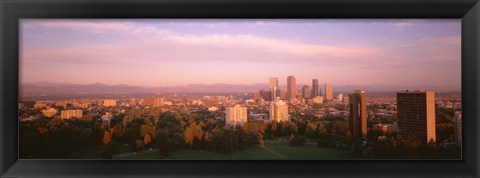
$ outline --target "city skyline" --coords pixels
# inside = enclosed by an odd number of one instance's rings
[[[429,85],[451,89],[460,89],[460,20],[42,20],[21,20],[21,61],[20,75],[22,83],[35,82],[50,82],[87,84],[91,83],[122,84],[140,86],[174,86],[190,84],[253,84],[264,83],[269,77],[278,77],[279,86],[285,86],[289,75],[295,76],[298,84],[310,85],[312,79],[330,83],[334,86],[345,85],[392,85],[410,87]]]

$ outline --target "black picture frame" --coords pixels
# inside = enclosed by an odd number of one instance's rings
[[[305,176],[320,177],[331,177],[336,176],[351,177],[362,176],[366,177],[385,176],[404,177],[408,176],[423,177],[479,177],[479,115],[480,45],[480,5],[477,0],[302,0],[247,0],[243,1],[229,0],[206,0],[196,1],[192,0],[134,1],[50,0],[1,0],[0,5],[1,32],[0,89],[0,177],[73,177],[135,176],[144,177],[148,176],[169,177],[202,177],[250,176],[261,177],[300,177]],[[275,18],[407,18],[462,18],[462,95],[463,137],[462,160],[408,160],[403,161],[373,160],[325,161],[229,161],[129,160],[18,160],[18,121],[19,39],[19,18]]]

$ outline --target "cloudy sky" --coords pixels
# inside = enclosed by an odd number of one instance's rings
[[[147,86],[170,86],[192,84],[210,84],[219,83],[242,84],[267,83],[270,76],[278,76],[280,85],[285,85],[287,75],[296,75],[297,83],[310,84],[312,78],[318,78],[320,83],[327,82],[337,85],[390,85],[414,87],[419,86],[431,86],[454,89],[460,89],[461,69],[460,37],[461,31],[459,19],[412,20],[352,20],[327,19],[319,20],[196,20],[192,19],[160,20],[88,20],[84,19],[70,20],[24,19],[20,21],[21,35],[21,82],[60,82],[86,84],[91,83],[120,84]]]

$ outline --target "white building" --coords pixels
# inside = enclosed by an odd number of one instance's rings
[[[270,107],[270,121],[276,121],[278,122],[283,121],[287,121],[289,120],[288,105],[287,103],[281,100],[279,100],[271,102]]]
[[[106,114],[101,116],[101,118],[100,118],[103,124],[106,124],[104,125],[110,126],[110,123],[113,118],[115,118],[112,116],[114,115],[108,112],[106,112]]]
[[[234,126],[237,125],[243,125],[243,123],[247,122],[247,107],[241,107],[240,105],[236,105],[233,107],[226,107],[226,118],[225,120],[226,124]]]
[[[82,118],[83,115],[82,110],[64,110],[62,111],[61,112],[61,119],[80,118]]]

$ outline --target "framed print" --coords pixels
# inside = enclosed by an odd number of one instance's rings
[[[143,2],[123,1],[6,1],[2,4],[1,117],[1,175],[7,177],[38,176],[42,177],[59,176],[261,176],[459,176],[478,177],[478,79],[479,8],[478,1],[427,1],[417,2],[405,1],[245,1],[213,1],[195,2],[147,1]]]

